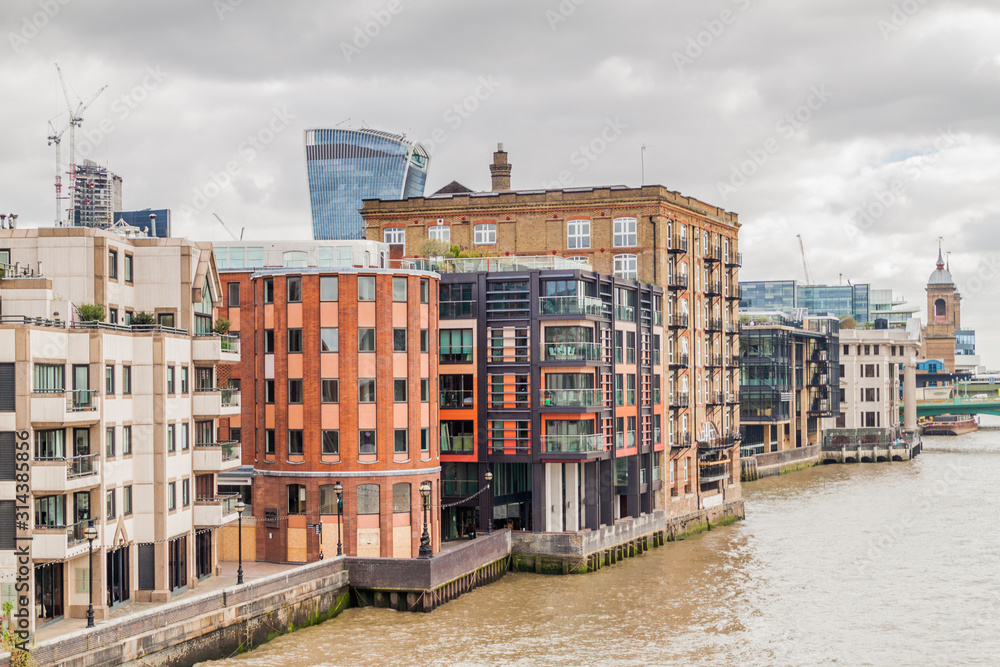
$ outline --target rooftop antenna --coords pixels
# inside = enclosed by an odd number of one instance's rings
[[[644,157],[646,149],[646,145],[644,143],[641,147],[641,186],[644,186],[645,182],[644,173]]]

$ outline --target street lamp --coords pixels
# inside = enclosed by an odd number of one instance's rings
[[[342,556],[341,528],[343,512],[343,486],[338,480],[334,486],[333,490],[337,498],[338,520],[338,533],[337,556]]]
[[[98,532],[94,524],[93,520],[91,520],[84,532],[84,536],[89,542],[89,605],[87,613],[87,628],[91,628],[95,626],[94,619],[93,596],[93,541],[98,537]]]
[[[487,483],[487,487],[489,490],[488,496],[487,519],[487,533],[492,534],[493,504],[493,496],[492,485],[493,475],[491,471],[487,470],[484,477]]]
[[[242,563],[242,516],[246,506],[242,499],[239,499],[234,506],[238,514],[238,559],[237,584],[239,585],[244,583]]]
[[[420,484],[419,491],[422,500],[423,516],[423,531],[418,554],[420,558],[430,558],[432,555],[432,551],[428,529],[428,522],[427,515],[431,490],[431,485],[429,481],[425,480]]]

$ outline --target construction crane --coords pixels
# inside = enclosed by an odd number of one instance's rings
[[[217,214],[213,213],[213,215],[232,238],[235,241],[241,241],[246,227],[241,228],[239,237],[237,237],[227,224]]]
[[[806,283],[807,285],[811,285],[811,282],[808,268],[805,254],[803,241],[801,235],[797,235],[799,243],[805,277]]]
[[[69,188],[70,192],[68,196],[71,201],[68,214],[68,224],[73,225],[73,215],[75,204],[73,195],[76,187],[75,142],[75,128],[81,126],[83,119],[82,114],[108,86],[104,85],[88,98],[85,102],[77,97],[77,103],[75,109],[70,96],[69,86],[60,67],[57,63],[55,66],[61,83],[69,115],[69,121],[68,128],[70,133],[69,144],[69,173],[70,181]],[[49,135],[50,144],[55,143],[57,151],[57,171],[60,167],[59,160],[59,139],[53,140],[53,135]],[[61,183],[57,183],[57,196],[56,205],[58,210],[61,187]],[[60,138],[62,133],[58,133]]]
[[[62,136],[71,125],[68,124],[57,132],[50,119],[48,124],[50,131],[48,138],[48,146],[55,145],[56,152],[55,169],[55,224],[59,225],[61,221],[60,202],[62,198],[61,192],[62,188],[61,179],[61,157],[60,144]]]

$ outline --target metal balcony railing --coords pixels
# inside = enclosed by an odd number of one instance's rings
[[[673,329],[676,328],[687,328],[689,325],[689,318],[688,314],[674,314],[669,316],[669,327]]]
[[[688,288],[688,277],[686,274],[669,276],[668,277],[668,289],[681,290]]]
[[[731,251],[726,257],[725,263],[729,266],[734,267],[738,267],[742,266],[742,253],[734,252]]]
[[[672,408],[687,408],[689,405],[690,394],[686,392],[684,393],[678,393],[673,397],[668,399],[669,407]]]
[[[587,453],[603,451],[605,446],[604,434],[584,434],[562,435],[547,434],[542,436],[542,450],[547,453]]]
[[[539,298],[540,313],[544,315],[586,315],[603,316],[604,312],[603,302],[599,297],[583,296],[549,296]]]
[[[543,396],[543,406],[548,407],[595,407],[603,405],[603,392],[599,389],[585,388],[583,389],[546,389]]]
[[[94,453],[92,454],[80,455],[65,459],[67,467],[67,479],[71,479],[98,474],[98,460],[99,454]]]
[[[688,238],[686,237],[675,236],[668,239],[668,252],[675,253],[684,253],[688,252]]]
[[[98,410],[99,400],[99,391],[87,389],[85,390],[74,390],[66,391],[67,409],[68,412],[94,411]]]
[[[543,360],[548,361],[601,361],[603,357],[603,348],[599,343],[591,342],[561,342],[557,343],[550,342],[543,344]]]
[[[440,319],[466,319],[476,317],[476,301],[472,300],[463,300],[447,301],[443,300],[439,302],[439,315]]]
[[[671,360],[670,358],[669,365],[670,367],[685,368],[689,366],[689,354],[675,354]]]
[[[450,409],[457,409],[472,408],[474,403],[474,394],[473,390],[440,390],[440,407]]]

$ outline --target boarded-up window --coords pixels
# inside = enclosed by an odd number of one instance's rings
[[[379,485],[373,484],[362,484],[357,487],[357,514],[379,514]]]
[[[155,590],[155,546],[152,544],[140,544],[138,547],[138,590]]]
[[[409,513],[411,508],[410,499],[410,483],[398,483],[393,485],[393,511],[397,513]]]
[[[0,366],[0,412],[15,412],[15,376],[13,363],[2,363]]]
[[[338,511],[337,497],[334,491],[335,484],[319,485],[320,504],[319,511],[320,514],[331,514],[336,515]]]
[[[15,481],[15,437],[13,432],[0,432],[0,480],[5,481]]]
[[[0,550],[13,550],[16,546],[16,527],[15,529],[16,510],[15,501],[11,500],[4,500],[0,502]]]

